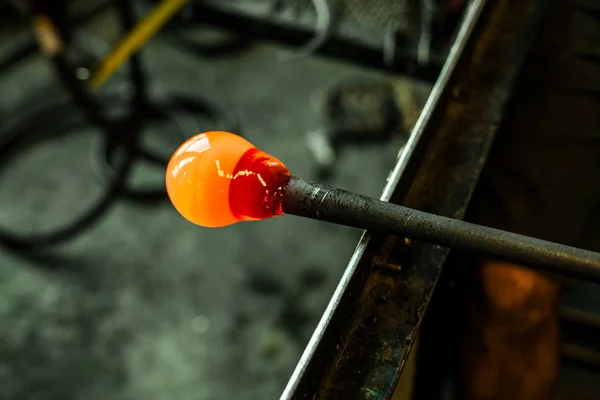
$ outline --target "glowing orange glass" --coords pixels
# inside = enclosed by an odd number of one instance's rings
[[[281,201],[289,180],[290,174],[282,162],[257,148],[243,138],[232,133],[220,131],[211,131],[194,136],[182,144],[173,155],[167,167],[166,176],[166,187],[170,200],[179,213],[192,223],[206,227],[223,227],[240,221],[264,219],[282,214]]]

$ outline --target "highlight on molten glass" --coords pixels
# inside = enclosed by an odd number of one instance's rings
[[[258,149],[245,139],[232,133],[220,131],[209,131],[195,136],[184,142],[175,152],[169,162],[166,172],[166,188],[172,204],[181,215],[194,224],[206,227],[221,227],[242,221],[266,219],[283,213],[281,205],[290,175],[284,164],[276,158]]]

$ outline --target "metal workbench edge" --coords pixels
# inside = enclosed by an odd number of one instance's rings
[[[471,4],[443,68],[413,129],[404,149],[389,177],[380,199],[384,201],[389,201],[400,180],[409,160],[415,153],[417,145],[422,138],[425,126],[430,119],[436,106],[439,102],[441,97],[456,66],[459,58],[463,53],[467,39],[471,34],[478,18],[486,2],[485,0],[479,0]],[[285,389],[280,400],[290,399],[298,385],[302,376],[315,352],[323,334],[332,317],[357,266],[369,242],[371,236],[368,232],[364,232],[332,297]]]
[[[489,3],[484,0],[476,0],[471,3],[446,62],[403,153],[391,175],[380,199],[456,218],[462,218],[490,148],[520,66],[528,51],[544,8],[542,0],[524,4],[516,0],[505,0]],[[280,399],[345,399],[362,398],[387,399],[391,396],[413,342],[424,311],[434,288],[449,250],[438,246],[409,242],[397,237],[364,233],[324,314],[321,319]]]

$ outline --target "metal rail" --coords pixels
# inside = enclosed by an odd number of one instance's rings
[[[322,54],[377,69],[393,72],[413,75],[420,79],[433,82],[440,72],[440,68],[447,56],[447,48],[432,48],[429,63],[422,65],[416,63],[416,45],[407,33],[398,33],[397,44],[391,58],[386,60],[384,53],[385,29],[379,32],[363,28],[359,24],[341,22],[332,36],[316,53]],[[255,4],[240,2],[217,1],[197,2],[194,5],[196,11],[193,18],[194,22],[229,28],[237,32],[242,32],[245,36],[265,40],[271,40],[293,46],[301,46],[314,36],[314,22],[291,17],[276,16],[269,12],[267,7],[260,7]]]
[[[482,0],[471,4],[456,41],[403,154],[393,171],[381,199],[447,217],[462,218],[486,159],[517,74],[534,38],[546,2],[542,0],[527,2],[516,0],[500,0],[487,4]],[[392,395],[449,251],[443,247],[422,243],[408,243],[398,236],[366,233],[362,238],[326,310],[280,399],[351,399],[360,398],[389,399]]]

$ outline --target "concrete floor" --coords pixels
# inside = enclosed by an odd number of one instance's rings
[[[360,231],[286,216],[259,223],[248,223],[217,230],[200,229],[184,221],[169,204],[147,207],[120,201],[94,228],[59,250],[60,260],[44,266],[0,251],[0,336],[7,339],[0,344],[0,399],[150,399],[277,399],[327,303],[359,237]],[[180,51],[157,38],[143,52],[153,82],[163,90],[202,96],[226,107],[240,119],[242,134],[265,150],[280,157],[295,175],[313,178],[312,160],[305,145],[305,133],[318,126],[319,120],[315,99],[321,90],[347,78],[381,79],[386,75],[329,60],[309,58],[287,63],[277,63],[277,56],[286,49],[260,44],[237,56],[219,61],[203,60]],[[0,225],[25,232],[43,230],[69,220],[99,195],[102,189],[89,170],[90,158],[100,141],[95,128],[79,128],[65,136],[33,147],[8,164],[0,177]],[[350,149],[342,155],[333,185],[377,197],[405,139],[399,137],[385,144]],[[44,61],[34,57],[0,78],[1,93],[0,116],[6,118],[38,101],[60,94]],[[184,139],[174,127],[167,125],[148,130],[149,143],[170,152]],[[163,170],[142,166],[136,170],[136,180],[162,182]],[[396,80],[402,102],[410,103],[414,86],[404,79]],[[210,123],[199,121],[196,130],[211,129]],[[91,32],[108,24],[109,19],[91,26]]]

